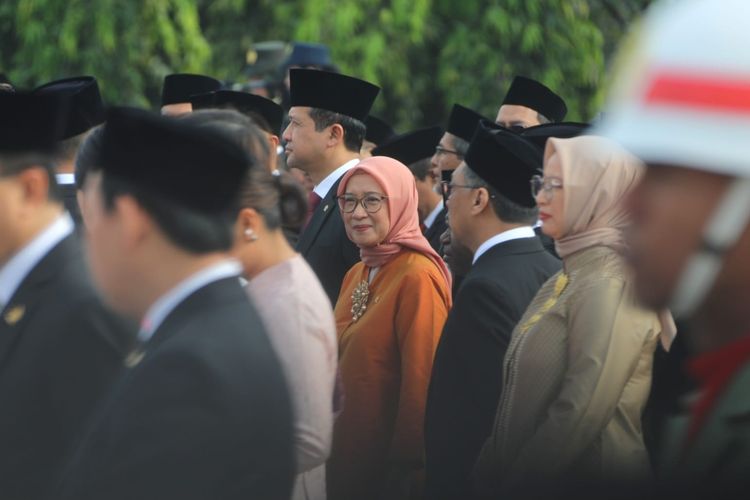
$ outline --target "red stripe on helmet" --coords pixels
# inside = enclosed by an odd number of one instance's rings
[[[673,105],[682,107],[706,109],[721,112],[745,114],[750,114],[750,76],[745,80],[727,77],[723,78],[717,77],[665,73],[657,75],[653,80],[645,96],[646,104]]]

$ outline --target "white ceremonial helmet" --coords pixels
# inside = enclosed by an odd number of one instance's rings
[[[726,175],[735,178],[704,229],[702,246],[690,257],[671,300],[672,311],[678,316],[687,316],[702,303],[721,269],[723,254],[734,245],[750,221],[750,0],[682,0],[660,2],[652,7],[622,47],[605,115],[593,133],[612,138],[647,163],[673,165]]]

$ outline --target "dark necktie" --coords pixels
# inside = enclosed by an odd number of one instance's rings
[[[315,211],[320,204],[323,199],[313,191],[311,191],[308,196],[308,208],[306,220],[304,225],[303,230],[306,229],[310,222]]]

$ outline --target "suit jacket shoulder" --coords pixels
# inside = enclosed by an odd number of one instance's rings
[[[116,317],[104,307],[89,281],[76,236],[71,235],[59,243],[37,264],[23,281],[5,309],[0,329],[0,407],[13,408],[13,412],[0,412],[0,468],[3,472],[3,479],[0,483],[0,498],[38,498],[44,495],[70,447],[76,440],[97,403],[109,388],[120,368],[124,350],[132,333],[124,321]]]
[[[236,279],[230,278],[209,284],[186,299],[167,317],[124,374],[68,467],[63,489],[65,498],[217,498],[286,498],[290,492],[293,473],[291,405],[281,368],[256,312]]]

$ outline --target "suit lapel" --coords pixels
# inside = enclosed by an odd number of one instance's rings
[[[77,256],[77,245],[72,235],[67,237],[57,245],[30,271],[3,310],[0,320],[0,367],[3,366],[30,320],[36,312],[35,310],[40,304],[41,295],[38,291],[52,281],[66,263]]]
[[[440,236],[436,234],[443,226],[440,222],[445,220],[446,208],[444,207],[439,213],[435,220],[425,233],[425,238],[429,241],[436,236]]]
[[[123,363],[126,368],[135,368],[151,352],[159,345],[167,340],[181,330],[183,326],[194,318],[198,317],[205,311],[240,298],[240,304],[245,296],[237,277],[228,277],[208,284],[189,295],[172,310],[158,327],[149,340],[145,342],[138,341],[131,351],[126,357]]]
[[[308,226],[301,234],[297,245],[296,250],[305,256],[313,245],[320,231],[325,223],[334,211],[338,211],[338,207],[336,201],[336,194],[342,177],[337,180],[323,199],[315,211]]]

